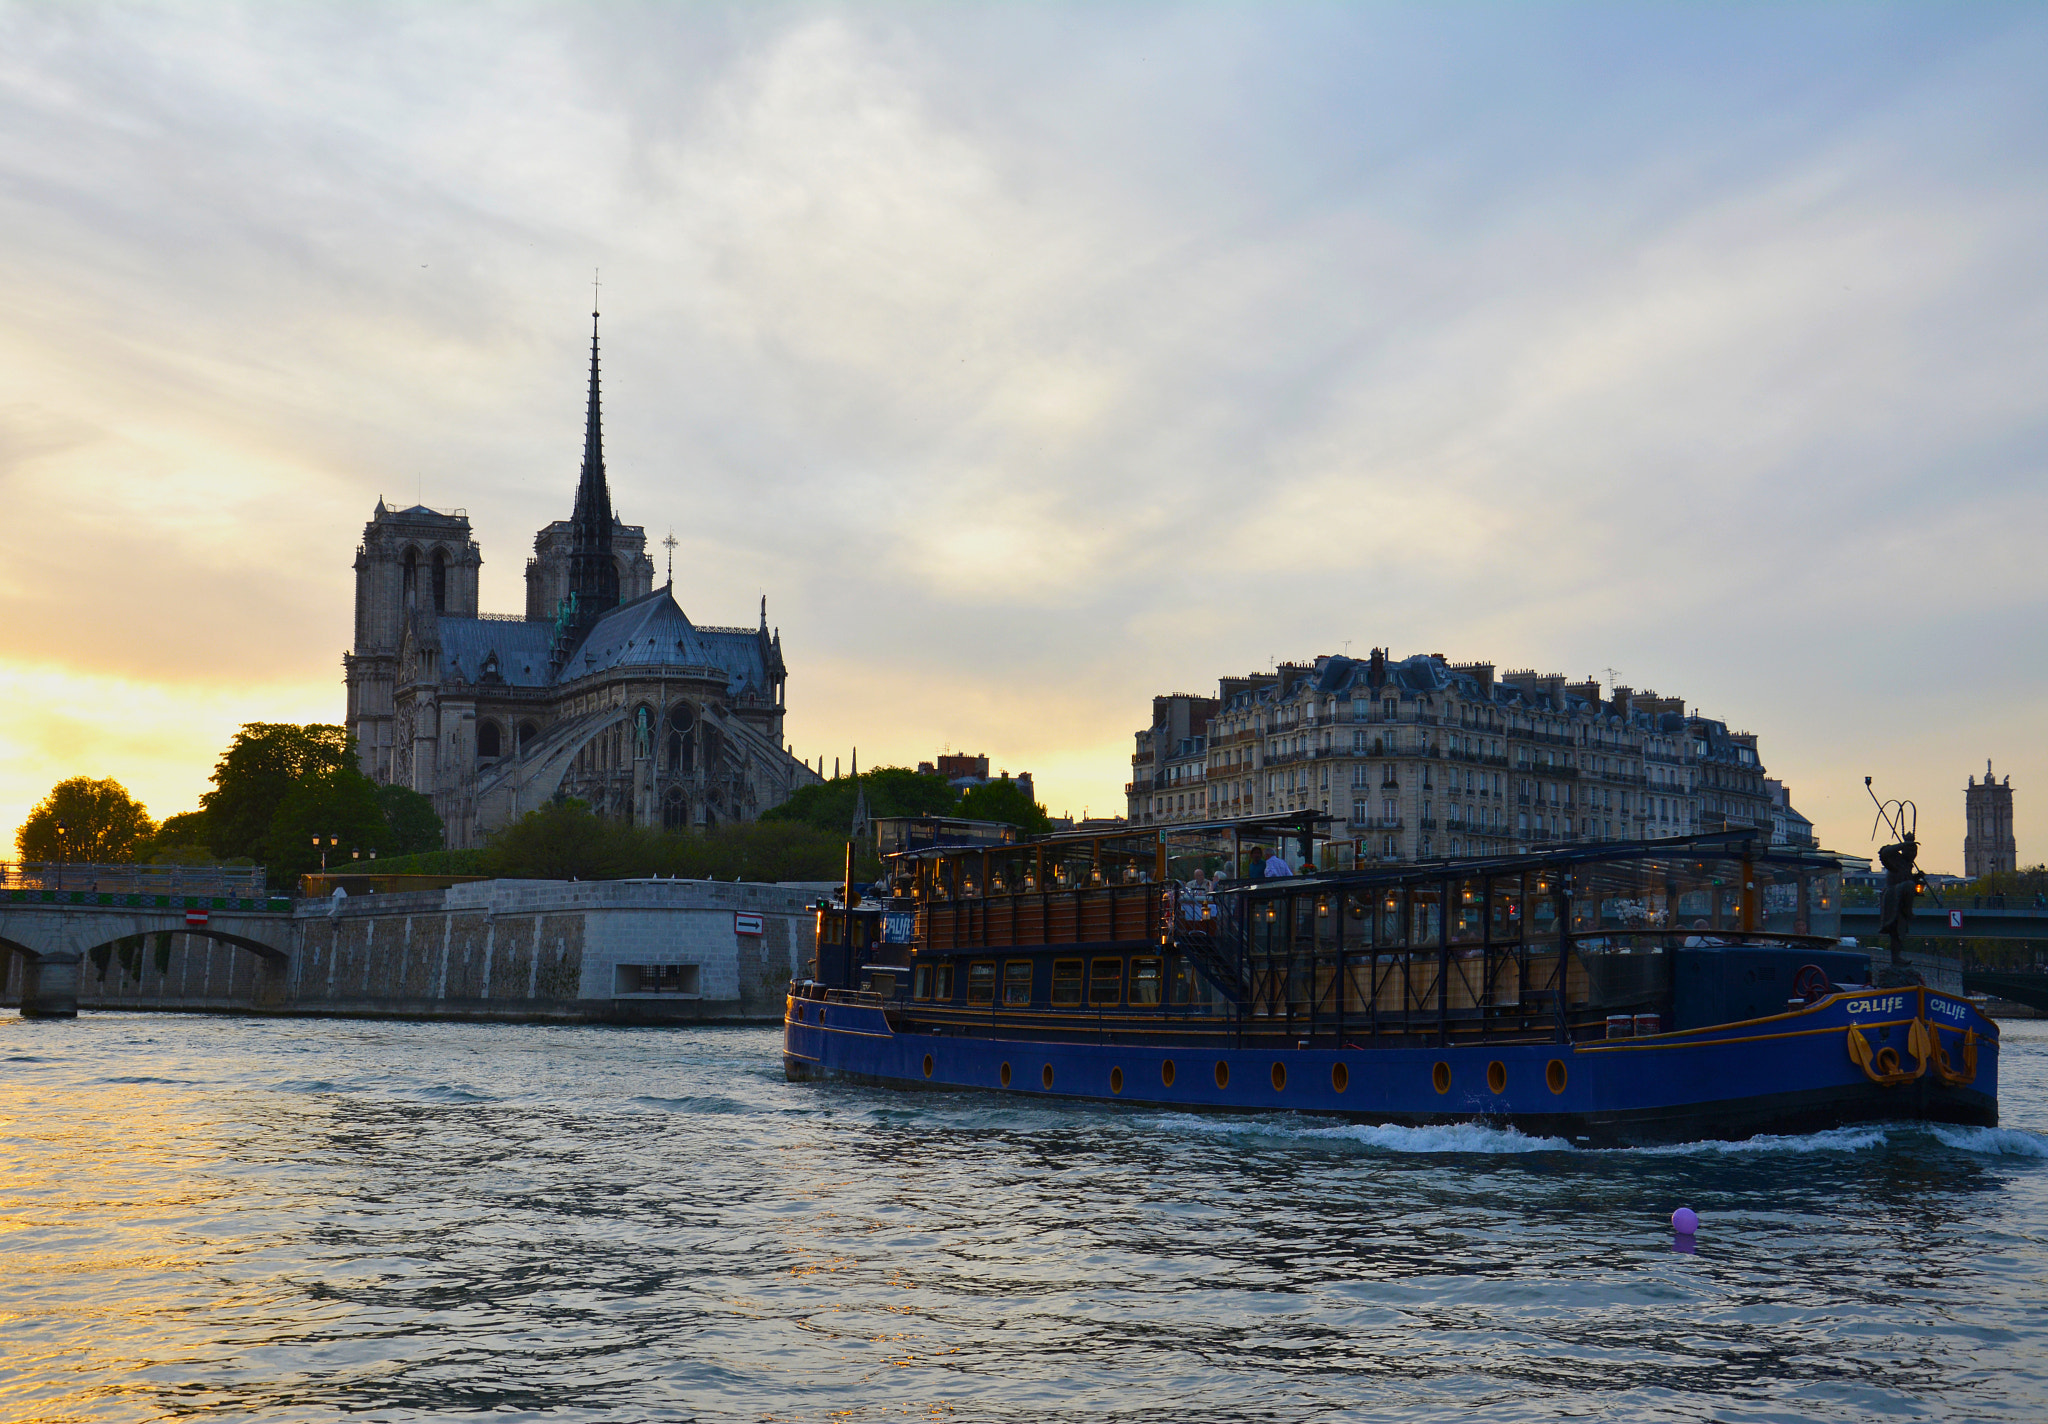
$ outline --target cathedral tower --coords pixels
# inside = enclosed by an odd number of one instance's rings
[[[1971,777],[1966,788],[1966,830],[1964,851],[1965,875],[1971,878],[1999,871],[2010,871],[2016,869],[2016,843],[2013,830],[2012,795],[2009,774],[2001,784],[1993,777],[1991,760],[1987,759],[1986,780],[1980,784]]]
[[[445,513],[418,506],[399,511],[389,510],[380,498],[365,530],[354,564],[356,582],[353,650],[344,656],[348,729],[356,738],[362,771],[381,783],[392,779],[392,722],[399,650],[409,617],[415,613],[468,618],[477,617],[480,555],[465,511]]]

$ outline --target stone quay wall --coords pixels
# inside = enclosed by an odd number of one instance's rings
[[[79,1009],[223,1011],[352,1016],[623,1022],[780,1020],[787,985],[812,956],[818,887],[678,880],[605,882],[487,881],[435,891],[296,901],[285,930],[284,964],[268,964],[246,948],[180,932],[154,933],[92,949],[79,966]],[[7,952],[0,1004],[18,1007],[24,980],[22,955]]]

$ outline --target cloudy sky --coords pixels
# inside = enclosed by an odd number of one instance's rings
[[[1749,730],[1832,847],[1869,851],[1864,775],[1919,802],[1934,869],[1961,870],[1961,786],[1991,756],[2015,783],[2022,859],[2048,854],[2045,621],[2048,574],[2048,12],[2037,6],[1028,5],[0,5],[0,824],[10,827],[62,775],[117,776],[161,815],[191,808],[232,728],[246,720],[340,720],[354,548],[377,497],[468,510],[483,548],[485,608],[518,611],[533,530],[568,513],[577,471],[592,268],[603,269],[608,467],[623,517],[677,537],[678,598],[699,622],[749,623],[764,592],[791,664],[789,735],[798,755],[910,762],[951,745],[1036,774],[1053,811],[1120,810],[1132,736],[1156,691],[1212,689],[1217,676],[1374,644],[1653,687]]]

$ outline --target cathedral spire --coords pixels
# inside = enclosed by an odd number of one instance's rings
[[[584,456],[574,508],[569,565],[569,593],[575,604],[568,631],[576,641],[603,614],[619,604],[620,577],[613,546],[613,515],[602,454],[598,312],[594,310]]]

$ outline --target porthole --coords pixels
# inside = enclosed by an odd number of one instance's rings
[[[1452,1073],[1449,1063],[1440,1061],[1434,1065],[1432,1073],[1432,1080],[1435,1091],[1439,1094],[1447,1094],[1452,1084]]]
[[[1049,1091],[1054,1085],[1054,1071],[1052,1065],[1047,1064],[1042,1067],[1041,1079],[1043,1088]]]
[[[1006,1089],[1011,1085],[1012,1075],[1010,1063],[1005,1062],[1000,1065],[999,1077],[1000,1085]]]
[[[1348,1089],[1348,1067],[1341,1062],[1333,1065],[1331,1072],[1331,1083],[1333,1091],[1341,1094]]]
[[[1567,1083],[1567,1071],[1565,1063],[1561,1060],[1553,1059],[1548,1062],[1545,1075],[1546,1085],[1553,1094],[1563,1094]]]
[[[1276,1062],[1271,1066],[1270,1079],[1274,1091],[1279,1092],[1285,1089],[1287,1078],[1286,1068],[1283,1064]]]
[[[1121,1067],[1112,1067],[1109,1077],[1110,1089],[1113,1094],[1120,1094],[1123,1087],[1123,1072]]]
[[[922,1061],[922,1070],[924,1078],[929,1079],[933,1076],[935,1066],[934,1059],[931,1054],[925,1054]]]
[[[1487,1071],[1487,1084],[1490,1091],[1497,1095],[1504,1093],[1507,1081],[1507,1075],[1504,1063],[1497,1060],[1489,1063]]]
[[[1227,1088],[1230,1076],[1230,1070],[1227,1062],[1219,1061],[1215,1064],[1214,1073],[1215,1086],[1220,1089]]]
[[[1174,1084],[1176,1072],[1175,1063],[1171,1060],[1163,1060],[1161,1067],[1161,1080],[1164,1087],[1171,1088]]]

